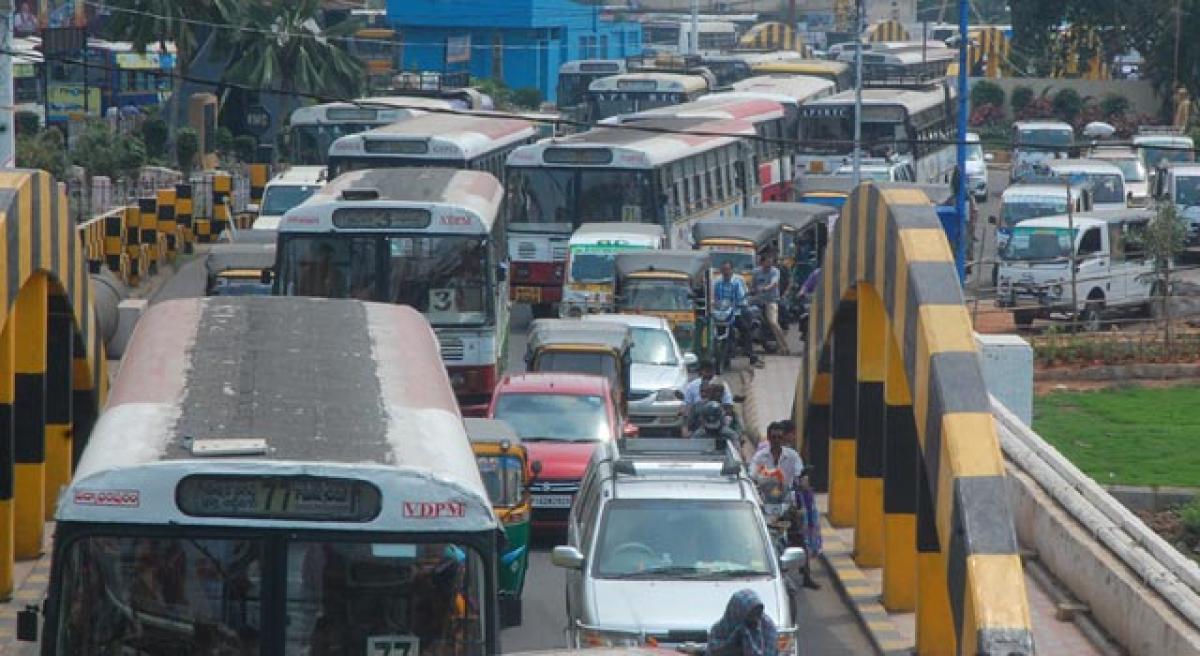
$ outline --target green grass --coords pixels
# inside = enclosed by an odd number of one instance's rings
[[[1081,469],[1101,484],[1200,486],[1200,386],[1177,387],[1153,389],[1127,387],[1100,391],[1057,392],[1034,399],[1034,430],[1055,446]]]

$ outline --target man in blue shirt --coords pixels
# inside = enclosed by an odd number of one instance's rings
[[[734,309],[735,322],[737,337],[752,366],[762,366],[759,360],[753,352],[753,345],[749,322],[743,310],[746,304],[747,289],[741,276],[734,276],[731,262],[727,260],[720,267],[721,274],[714,283],[713,287],[714,305],[719,306],[724,301],[728,301]]]

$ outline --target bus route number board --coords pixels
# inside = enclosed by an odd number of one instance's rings
[[[392,636],[375,636],[367,638],[367,656],[418,656],[419,650],[419,640],[416,636],[404,635],[394,635]]]

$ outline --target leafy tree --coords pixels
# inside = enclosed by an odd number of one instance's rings
[[[228,155],[232,154],[234,137],[232,132],[228,127],[222,126],[216,130],[216,147],[219,152],[224,155]]]
[[[250,163],[254,162],[258,145],[258,141],[254,136],[242,134],[233,139],[233,151],[239,161]]]
[[[1144,236],[1145,248],[1154,260],[1156,277],[1152,293],[1159,301],[1156,315],[1164,320],[1164,342],[1169,353],[1172,348],[1173,335],[1171,325],[1170,297],[1172,292],[1172,284],[1171,275],[1175,258],[1182,253],[1186,245],[1187,224],[1171,201],[1159,202],[1155,216],[1148,222]]]
[[[1001,110],[1002,113],[1005,99],[1005,93],[1002,87],[995,83],[987,80],[980,80],[971,87],[969,100],[972,107],[979,107],[983,105],[992,105]]]
[[[15,120],[16,132],[17,136],[26,135],[32,136],[40,130],[40,119],[36,113],[27,111],[19,111],[15,113]]]
[[[512,103],[516,106],[522,108],[526,108],[535,110],[539,108],[543,99],[540,90],[534,87],[525,87],[513,90],[512,95]]]
[[[1127,97],[1114,93],[1109,93],[1104,95],[1100,103],[1101,112],[1107,120],[1122,116],[1128,113],[1131,107],[1131,103]]]
[[[18,167],[46,170],[59,180],[65,180],[67,172],[68,164],[64,137],[58,128],[50,127],[35,134],[18,134],[16,140],[16,161]]]
[[[1082,110],[1084,105],[1084,100],[1074,89],[1068,88],[1062,88],[1053,95],[1052,104],[1055,115],[1062,120],[1072,124]]]
[[[166,121],[160,117],[153,116],[143,121],[140,128],[141,136],[148,157],[157,161],[166,157],[169,138],[169,128]]]
[[[242,27],[238,30],[221,30],[216,33],[217,43],[214,53],[231,59],[221,78],[224,83],[286,93],[332,98],[360,96],[365,87],[366,74],[362,63],[340,46],[362,26],[358,20],[347,20],[323,30],[318,20],[322,12],[322,0],[290,0],[286,2],[247,2],[243,0],[212,0],[225,23]],[[286,99],[293,103],[299,101],[293,96]],[[276,34],[272,39],[263,32]]]
[[[1014,115],[1020,115],[1034,99],[1034,92],[1029,86],[1019,85],[1014,88],[1010,97],[1010,105]]]
[[[491,97],[495,105],[499,109],[508,109],[512,107],[513,103],[513,91],[501,80],[493,78],[472,78],[470,81],[471,86],[483,93]]]
[[[185,177],[189,177],[195,165],[197,156],[200,151],[200,140],[199,133],[193,128],[182,128],[177,132],[175,148],[178,165]]]
[[[115,133],[104,123],[98,121],[87,124],[77,138],[70,154],[73,163],[84,168],[88,176],[103,174],[117,179],[132,180],[136,179],[141,168],[146,162],[145,148],[140,139],[134,136]]]

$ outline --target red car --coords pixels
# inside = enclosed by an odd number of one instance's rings
[[[564,528],[572,502],[596,445],[622,436],[635,437],[638,429],[622,417],[611,395],[612,388],[608,379],[602,376],[570,373],[524,373],[504,376],[495,389],[487,417],[507,421],[521,438],[528,451],[535,478],[531,486],[534,528]]]

